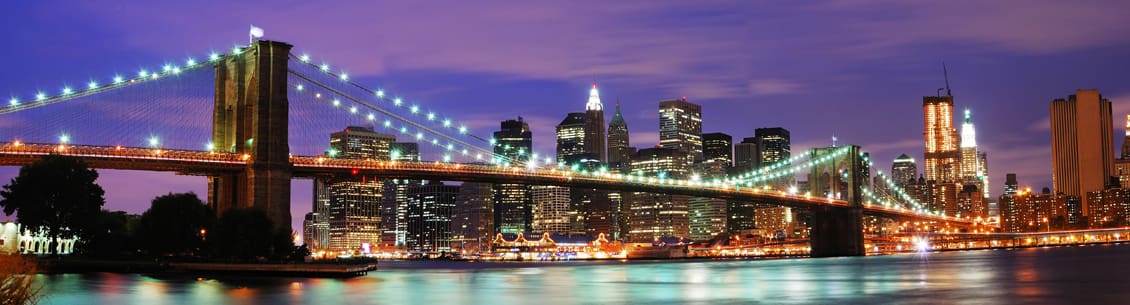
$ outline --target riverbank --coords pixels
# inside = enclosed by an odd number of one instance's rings
[[[342,262],[297,263],[233,263],[211,262],[171,262],[159,260],[115,260],[72,257],[56,258],[39,257],[35,260],[41,274],[91,273],[100,272],[149,274],[192,275],[230,275],[253,276],[278,276],[340,278],[362,276],[377,269],[377,262],[373,260]]]

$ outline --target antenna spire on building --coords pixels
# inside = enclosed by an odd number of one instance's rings
[[[946,66],[944,60],[943,63],[943,70],[945,82],[945,88],[947,95],[952,97],[952,92],[951,94],[950,86],[948,80],[948,70]]]

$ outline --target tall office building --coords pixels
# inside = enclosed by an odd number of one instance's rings
[[[600,100],[597,85],[594,83],[591,88],[588,100],[586,104],[586,109],[584,121],[584,150],[598,160],[604,162],[608,162],[607,151],[605,148],[606,143],[603,110],[603,106]]]
[[[651,242],[657,238],[670,236],[681,237],[689,237],[688,196],[653,193],[633,192],[630,197],[628,224],[629,230],[629,240],[633,242]],[[640,149],[632,158],[632,167],[631,174],[647,177],[683,178],[687,176],[686,155],[682,149],[660,148]]]
[[[890,178],[901,188],[905,189],[908,184],[918,176],[916,163],[914,159],[905,154],[902,154],[893,161],[892,165]]]
[[[720,178],[725,176],[728,169],[732,166],[733,160],[732,137],[724,133],[707,133],[703,135],[703,149],[702,172],[701,174],[703,179],[710,178]]]
[[[617,100],[616,107],[616,111],[610,122],[608,129],[607,145],[608,153],[608,162],[611,167],[620,169],[622,171],[626,170],[632,153],[630,148],[629,133],[628,127],[624,119],[620,109],[620,104]]]
[[[527,122],[520,117],[515,120],[508,120],[500,122],[500,130],[493,133],[494,153],[499,160],[507,164],[514,165],[521,165],[528,161],[530,157],[532,148],[532,133]]]
[[[557,186],[536,186],[531,186],[532,201],[533,202],[531,231],[540,233],[563,234],[567,234],[570,230],[570,219],[569,215],[570,207],[570,188]]]
[[[1078,90],[1066,99],[1054,99],[1050,104],[1053,162],[1053,182],[1054,192],[1085,199],[1087,193],[1104,189],[1113,168],[1113,158],[1111,102],[1101,96],[1097,89]],[[1087,216],[1087,201],[1080,208],[1083,216]]]
[[[727,201],[723,199],[702,197],[690,197],[688,200],[688,206],[689,236],[692,240],[699,241],[705,241],[710,239],[719,234],[727,231]]]
[[[315,179],[315,203],[325,204],[329,231],[328,249],[338,251],[368,250],[381,244],[382,233],[381,224],[382,184],[380,180],[361,177],[352,177],[341,179]],[[330,148],[327,155],[333,158],[388,160],[390,144],[395,141],[395,136],[377,133],[372,128],[351,126],[342,131],[331,134],[330,141]]]
[[[971,118],[971,111],[967,108],[964,112],[964,119],[961,131],[960,154],[961,155],[960,176],[963,180],[977,180],[982,174],[980,170],[978,158],[978,150],[976,140],[975,128]]]
[[[977,160],[978,167],[981,173],[981,183],[984,195],[986,199],[989,197],[990,191],[990,175],[987,158],[987,152],[979,150]]]
[[[493,184],[493,211],[494,215],[493,224],[495,233],[519,233],[527,231],[532,220],[531,208],[532,204],[528,185],[520,184]],[[508,120],[501,123],[500,130],[494,133],[496,155],[503,155],[507,159],[517,161],[510,164],[515,165],[525,164],[532,154],[532,132],[526,122],[519,116],[518,120]]]
[[[381,247],[386,250],[397,250],[404,245],[407,227],[406,219],[407,205],[407,188],[412,185],[419,185],[423,181],[404,179],[383,179],[383,183],[381,210],[381,227],[382,232]],[[394,142],[389,145],[389,158],[394,161],[411,162],[417,162],[421,160],[418,144],[414,142]]]
[[[561,163],[574,158],[588,158],[595,159],[595,156],[589,154],[586,148],[586,113],[581,113],[569,113],[556,127],[556,136],[557,144],[556,148],[557,162]]]
[[[685,155],[685,160],[680,162],[686,167],[692,166],[695,161],[702,159],[702,113],[700,105],[688,102],[685,97],[681,99],[661,101],[659,105],[659,118],[660,146],[666,148],[682,151]]]
[[[1006,181],[1004,189],[1004,195],[1015,195],[1019,191],[1017,178],[1015,173],[1006,173]]]
[[[492,185],[487,183],[465,182],[460,186],[453,212],[452,223],[452,249],[458,252],[466,254],[487,252],[491,251],[491,243],[494,233],[493,214],[493,202]]]
[[[734,144],[734,163],[733,167],[740,172],[746,172],[755,169],[759,164],[760,156],[758,156],[758,149],[756,137],[748,137],[743,139],[740,143]]]
[[[759,166],[765,166],[785,160],[791,157],[791,140],[789,130],[779,127],[772,128],[759,128],[755,129],[755,138],[757,142]]]
[[[1122,145],[1121,152],[1121,159],[1130,159],[1130,115],[1127,115],[1127,118],[1125,128],[1125,132],[1124,141]]]
[[[408,192],[408,200],[406,249],[411,252],[422,253],[436,253],[452,251],[451,243],[452,239],[452,221],[453,211],[459,191],[460,186],[446,185],[439,181],[432,181],[423,185],[409,187]]]
[[[949,95],[948,90],[946,96],[923,96],[925,153],[924,167],[925,179],[929,181],[944,182],[954,182],[959,181],[960,165],[960,153],[957,132],[954,127],[952,113],[953,109],[953,96]]]

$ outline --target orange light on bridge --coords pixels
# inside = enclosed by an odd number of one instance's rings
[[[15,147],[19,147],[23,144],[18,140],[16,140],[11,144]]]
[[[241,159],[245,161],[248,160],[249,160],[250,156],[249,154],[243,154],[241,157]]]

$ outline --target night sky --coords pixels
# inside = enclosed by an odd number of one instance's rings
[[[889,172],[891,159],[904,152],[920,160],[923,152],[921,98],[943,87],[942,62],[947,64],[956,109],[971,108],[981,149],[988,152],[993,196],[1001,193],[1005,173],[1018,173],[1021,184],[1037,188],[1051,185],[1048,103],[1082,88],[1097,88],[1113,102],[1116,148],[1120,147],[1122,118],[1130,112],[1130,1],[919,1],[839,0],[835,1],[590,1],[526,2],[450,1],[326,3],[319,1],[190,1],[157,5],[143,1],[14,1],[3,5],[0,57],[0,93],[28,100],[38,91],[57,91],[65,84],[80,86],[90,79],[125,73],[246,43],[249,24],[265,28],[265,39],[284,41],[347,72],[354,80],[395,91],[426,108],[455,117],[483,137],[497,128],[498,121],[521,116],[530,122],[537,151],[553,152],[553,127],[569,112],[583,111],[590,83],[597,81],[609,120],[616,99],[622,103],[633,146],[648,147],[658,142],[657,104],[659,100],[684,97],[703,106],[704,132],[726,132],[737,139],[752,136],[754,128],[780,126],[791,130],[794,150],[830,145],[833,133],[841,144],[858,144],[871,153],[878,168]],[[155,195],[185,191],[207,194],[204,178],[169,174],[104,170],[99,182],[107,190],[107,209],[142,213]],[[302,214],[310,210],[310,180],[295,180],[292,201],[296,229],[300,227]],[[0,129],[56,128],[16,114],[0,116]],[[0,168],[0,180],[7,182],[18,168]],[[207,116],[192,120],[207,123]]]

